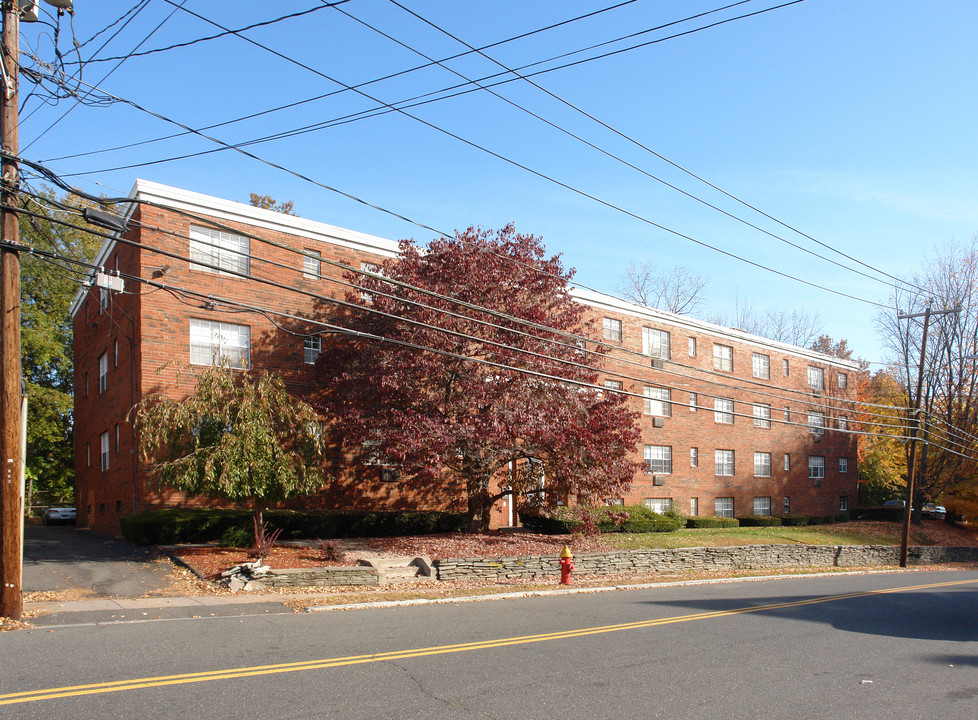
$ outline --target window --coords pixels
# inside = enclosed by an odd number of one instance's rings
[[[657,330],[650,328],[643,328],[643,354],[666,360],[670,360],[670,333],[666,331]]]
[[[623,384],[621,381],[613,380],[604,380],[604,387],[612,391],[621,391],[623,388]]]
[[[723,517],[734,517],[734,498],[730,497],[717,497],[715,500],[715,515]]]
[[[305,249],[303,257],[303,277],[310,279],[317,279],[321,277],[321,253],[318,251]]]
[[[99,288],[99,314],[102,315],[104,311],[108,309],[109,305],[109,293],[108,289],[104,288]]]
[[[824,370],[821,368],[813,366],[808,366],[808,384],[809,388],[819,390],[824,390]]]
[[[99,394],[104,393],[107,389],[108,356],[107,353],[103,353],[99,358],[98,365],[99,363]]]
[[[645,450],[646,472],[654,474],[670,474],[672,470],[671,450],[671,446],[646,445]]]
[[[770,358],[767,354],[752,353],[752,373],[754,378],[765,379],[770,379]]]
[[[771,453],[767,452],[754,452],[754,477],[770,477],[771,473]]]
[[[380,274],[382,269],[381,266],[371,263],[361,262],[361,271],[377,274]],[[368,292],[361,292],[361,299],[366,303],[372,303],[372,295]],[[369,277],[364,275],[358,278],[359,283],[370,279]]]
[[[785,471],[790,471],[790,454],[785,453],[783,457],[783,466]]]
[[[86,443],[86,467],[91,467],[91,452],[90,443]]]
[[[788,378],[789,374],[789,363],[788,359],[783,359],[783,364],[782,362],[783,370],[783,376]]]
[[[848,473],[848,457],[839,457],[839,473]]]
[[[824,478],[824,456],[809,456],[809,478],[819,481]],[[821,484],[817,482],[816,484]]]
[[[660,514],[664,513],[671,509],[672,505],[672,498],[647,498],[642,502],[654,512]]]
[[[303,359],[305,364],[314,364],[321,352],[322,346],[322,339],[320,335],[315,335],[304,338],[304,355]]]
[[[190,269],[192,270],[225,274],[239,274],[248,275],[250,266],[249,257],[249,238],[222,231],[192,226],[190,230]]]
[[[733,347],[719,344],[713,344],[713,362],[715,370],[733,372]]]
[[[790,413],[790,408],[787,406],[785,406],[784,411],[784,421],[789,423],[791,418]]]
[[[690,467],[698,467],[698,447],[690,447]]]
[[[734,408],[734,403],[732,399],[722,398],[714,398],[714,409],[715,423],[728,424],[733,424],[734,420],[733,412]]]
[[[118,340],[114,340],[114,367],[118,367],[119,359],[119,347]]]
[[[770,497],[755,497],[753,500],[753,514],[759,516],[771,516],[771,501]]]
[[[663,417],[671,417],[671,390],[664,388],[645,386],[643,391],[644,397],[644,413],[648,415]]]
[[[820,435],[824,434],[825,422],[825,416],[821,413],[813,412],[808,414],[808,424],[810,432],[816,435]]]
[[[603,335],[604,339],[621,342],[622,338],[622,324],[621,320],[607,317],[603,319]]]
[[[688,353],[689,357],[696,357],[697,353],[697,342],[695,337],[688,337]]]
[[[109,470],[110,466],[109,459],[109,453],[110,441],[109,432],[107,431],[100,435],[101,456],[101,468],[103,472]]]
[[[753,404],[753,423],[754,427],[763,428],[771,428],[771,407],[767,404]]]
[[[837,420],[838,429],[844,431],[848,430],[848,419],[844,416],[840,416]]]
[[[734,450],[718,450],[715,450],[715,475],[720,476],[733,476],[735,468],[735,459]]]
[[[784,500],[783,510],[784,514],[790,514],[791,510],[790,509],[790,497],[785,495]]]
[[[837,378],[838,382],[838,387],[841,389],[847,389],[847,375],[844,373],[839,373]]]
[[[400,468],[384,466],[381,469],[381,482],[389,483],[398,481],[400,477]]]
[[[848,511],[848,495],[840,495],[839,498],[839,511]]]
[[[120,428],[119,424],[115,424],[115,452],[118,456],[120,449]]]
[[[690,515],[694,517],[698,516],[699,513],[698,508],[698,498],[693,496],[690,500]]]
[[[668,445],[645,445],[645,470],[656,475],[669,475],[672,471],[672,448]]]
[[[190,349],[191,363],[198,365],[213,365],[225,359],[232,368],[247,368],[250,364],[250,330],[248,326],[196,319],[190,319]]]
[[[690,412],[697,412],[698,397],[697,393],[689,393],[689,408]]]

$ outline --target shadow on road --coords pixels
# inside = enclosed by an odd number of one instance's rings
[[[25,528],[23,586],[24,592],[82,590],[92,597],[135,597],[160,591],[168,585],[168,577],[171,567],[155,549],[132,546],[116,538],[69,526],[30,526]]]

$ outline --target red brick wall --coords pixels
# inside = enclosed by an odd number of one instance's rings
[[[751,514],[754,497],[770,497],[772,514],[781,514],[785,495],[791,498],[791,512],[826,514],[837,510],[840,495],[856,500],[856,455],[853,437],[828,430],[817,445],[805,428],[780,424],[785,404],[791,407],[793,422],[807,423],[807,408],[824,403],[826,397],[849,397],[835,387],[835,372],[826,367],[827,391],[817,398],[807,389],[807,360],[790,353],[780,354],[765,346],[718,339],[734,346],[734,372],[713,375],[712,334],[620,314],[624,329],[621,347],[641,352],[643,325],[671,331],[672,361],[659,370],[651,369],[648,359],[615,351],[606,361],[609,372],[623,375],[624,390],[641,395],[644,384],[673,386],[672,416],[656,429],[650,416],[641,417],[643,443],[672,446],[673,470],[658,487],[645,473],[638,473],[625,502],[635,504],[649,498],[671,498],[678,510],[689,514],[691,497],[699,498],[699,513],[712,515],[714,497],[734,497],[736,515]],[[263,314],[226,312],[226,308],[207,306],[206,298],[176,295],[149,285],[127,281],[125,294],[112,294],[108,308],[99,314],[98,290],[92,290],[75,316],[75,420],[76,500],[81,525],[116,533],[120,515],[155,507],[213,504],[206,500],[186,498],[168,488],[158,488],[136,456],[128,411],[143,397],[177,381],[178,363],[190,362],[190,318],[237,323],[251,328],[251,366],[281,373],[298,396],[310,390],[311,366],[303,364],[303,339],[281,331]],[[299,316],[328,316],[330,304],[294,290],[340,299],[348,289],[328,279],[340,279],[343,271],[322,263],[323,279],[304,278],[300,254],[252,239],[250,276],[275,281],[283,288],[225,275],[189,269],[189,261],[118,242],[104,265],[141,278]],[[356,467],[335,455],[328,467],[330,480],[319,493],[288,505],[325,509],[463,509],[459,487],[414,488],[402,482],[383,482],[378,467]],[[143,205],[136,211],[127,238],[184,257],[188,256],[191,220],[177,212]],[[381,257],[311,238],[220,220],[224,224],[293,249],[318,249],[323,258],[359,267],[361,262],[381,262]],[[734,398],[736,414],[751,415],[752,401],[772,404],[772,428],[756,429],[750,417],[736,417],[733,425],[716,425],[713,416],[713,395]],[[714,448],[735,450],[736,476],[722,479],[714,475]],[[771,380],[751,384],[751,350],[771,355]],[[826,477],[818,488],[808,477],[808,454],[825,455]],[[753,451],[771,451],[771,478],[753,478]],[[110,470],[101,471],[99,452],[100,433],[110,432]],[[108,388],[99,393],[98,358],[105,351],[109,356]],[[304,333],[315,328],[298,320],[277,318],[278,322]],[[693,414],[686,406],[689,391],[698,393],[701,408]],[[500,505],[493,514],[494,525],[506,524],[507,509]],[[595,308],[595,336],[601,337],[601,319],[611,313]],[[689,468],[689,447],[699,447],[699,468]],[[697,337],[697,357],[686,355],[689,333]],[[849,473],[838,473],[839,456],[849,457]],[[788,356],[791,376],[782,378],[781,361]],[[791,454],[791,471],[783,472],[783,453]],[[173,396],[189,393],[192,386],[185,381]],[[761,392],[790,396],[789,400],[761,397]],[[115,425],[119,425],[118,453],[115,444]],[[635,409],[641,409],[642,399],[632,398]],[[713,381],[735,386],[718,389]],[[328,335],[323,337],[323,351],[328,351]],[[90,445],[91,464],[85,460]]]

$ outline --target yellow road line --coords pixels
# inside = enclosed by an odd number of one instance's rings
[[[969,579],[826,596],[794,601],[699,613],[648,620],[539,634],[370,654],[266,665],[151,677],[35,690],[0,695],[0,706],[54,699],[175,685],[313,670],[445,654],[482,650],[648,628],[657,626],[797,607],[871,596],[977,583],[978,579]]]

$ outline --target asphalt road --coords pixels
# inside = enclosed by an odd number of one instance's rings
[[[299,614],[169,620],[133,624],[81,625],[0,634],[0,716],[24,718],[251,718],[671,718],[796,718],[860,720],[931,718],[974,720],[978,713],[978,571],[832,575],[444,605]]]
[[[141,548],[127,544],[116,538],[69,526],[27,526],[25,530],[23,574],[22,586],[25,592],[83,589],[88,597],[137,597],[167,587],[167,576],[172,566],[160,560],[155,548]]]

